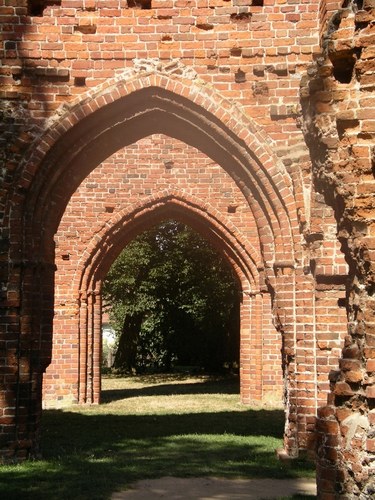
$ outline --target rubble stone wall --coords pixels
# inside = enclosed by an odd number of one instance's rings
[[[334,208],[339,240],[349,267],[349,278],[346,285],[348,325],[338,369],[330,373],[331,391],[327,403],[320,409],[317,428],[318,484],[321,498],[371,498],[375,492],[375,456],[374,435],[375,431],[374,388],[374,338],[375,311],[374,292],[375,275],[374,260],[374,202],[375,198],[374,159],[375,121],[374,75],[375,1],[366,0],[347,2],[330,18],[329,27],[322,41],[323,52],[308,72],[310,76],[304,83],[302,91],[307,140],[310,145],[315,184],[322,198]]]

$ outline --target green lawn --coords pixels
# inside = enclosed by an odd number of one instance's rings
[[[194,476],[211,476],[233,478],[271,477],[275,478],[298,477],[312,477],[313,465],[301,460],[288,467],[279,462],[275,455],[275,449],[282,447],[284,414],[281,408],[249,407],[240,404],[236,379],[215,379],[207,377],[161,376],[103,379],[103,404],[99,406],[77,407],[45,411],[43,417],[42,453],[44,459],[0,468],[0,499],[107,499],[115,490],[124,489],[137,480],[167,476],[185,477]]]

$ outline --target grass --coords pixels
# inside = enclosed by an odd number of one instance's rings
[[[0,498],[15,499],[60,499],[64,498],[97,500],[109,498],[114,491],[127,488],[132,483],[141,479],[174,476],[178,477],[209,476],[232,478],[270,477],[275,478],[312,477],[312,465],[301,460],[288,467],[277,460],[274,449],[281,447],[285,412],[280,408],[250,407],[239,404],[237,379],[221,379],[208,377],[172,376],[156,376],[103,379],[103,404],[98,406],[78,407],[45,411],[43,417],[42,451],[43,459],[12,466],[3,466],[0,470]]]

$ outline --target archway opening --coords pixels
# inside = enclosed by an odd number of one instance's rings
[[[24,232],[22,255],[26,259],[39,251],[42,265],[37,268],[43,287],[34,294],[27,295],[24,301],[34,302],[34,295],[44,304],[42,314],[34,306],[32,320],[42,328],[35,334],[45,347],[34,374],[39,383],[42,373],[50,361],[54,243],[53,239],[70,198],[79,185],[98,164],[120,149],[150,134],[163,134],[197,148],[230,177],[241,193],[243,205],[251,214],[253,224],[247,227],[251,233],[250,239],[232,221],[232,214],[237,214],[239,205],[230,202],[216,207],[203,193],[186,191],[178,186],[154,192],[154,184],[143,199],[117,212],[110,203],[105,209],[114,216],[85,241],[84,252],[77,247],[75,256],[79,268],[73,268],[72,254],[57,247],[55,263],[69,262],[66,277],[72,286],[65,297],[58,297],[57,318],[65,331],[59,347],[63,359],[68,347],[76,351],[74,362],[65,365],[63,378],[56,377],[52,382],[59,387],[58,399],[64,398],[64,391],[70,391],[72,402],[95,402],[101,387],[93,387],[96,363],[100,356],[95,339],[100,333],[100,273],[105,274],[108,263],[117,251],[119,240],[131,239],[148,217],[160,219],[171,209],[174,214],[183,214],[194,227],[207,224],[210,234],[219,244],[232,263],[243,285],[242,303],[245,319],[240,328],[244,344],[241,348],[243,391],[244,399],[261,400],[267,387],[273,387],[274,366],[280,366],[280,352],[272,362],[270,354],[268,365],[269,377],[264,377],[264,358],[271,353],[263,338],[267,333],[268,343],[278,346],[279,335],[272,323],[272,294],[276,284],[275,269],[293,269],[295,236],[289,212],[295,212],[292,193],[282,168],[261,136],[234,110],[231,114],[224,105],[220,112],[210,102],[195,98],[195,89],[190,93],[182,88],[169,87],[169,81],[156,76],[141,82],[148,89],[125,91],[121,84],[109,90],[108,99],[95,98],[73,111],[67,121],[62,120],[43,141],[30,162],[32,185],[27,194],[25,215],[22,219]],[[289,273],[282,271],[282,292],[294,286]],[[249,364],[252,356],[255,365]],[[163,168],[168,171],[169,162]]]
[[[240,188],[222,167],[197,149],[182,142],[162,134],[155,134],[117,151],[94,169],[80,185],[68,204],[55,238],[57,268],[53,360],[44,378],[44,407],[62,406],[73,403],[97,403],[100,399],[100,343],[102,316],[102,283],[112,263],[124,247],[142,232],[171,217],[185,224],[206,237],[230,265],[241,289],[241,315],[243,319],[241,329],[241,400],[247,403],[269,398],[271,393],[282,393],[281,355],[281,338],[272,323],[272,296],[266,285],[260,289],[260,244],[255,218]],[[235,361],[228,359],[221,363],[233,365]]]
[[[188,226],[176,220],[168,219],[139,235],[126,246],[112,265],[103,284],[103,310],[108,314],[116,339],[116,351],[114,355],[110,352],[106,353],[107,368],[112,368],[118,373],[134,374],[139,373],[184,371],[226,373],[239,373],[239,340],[240,288],[233,271],[223,257],[211,246],[209,242]],[[108,355],[112,357],[113,363],[108,363]],[[107,347],[104,338],[103,347]]]

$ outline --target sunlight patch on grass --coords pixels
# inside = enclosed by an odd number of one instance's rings
[[[159,396],[156,400],[154,396],[134,397],[117,401],[114,403],[107,403],[100,408],[99,412],[104,413],[108,412],[110,413],[115,412],[116,413],[120,410],[125,414],[147,414],[162,413],[166,414],[197,413],[201,412],[203,408],[207,407],[207,394],[190,396],[182,395]],[[209,408],[211,412],[217,412],[225,410],[232,410],[235,408],[240,411],[245,411],[247,407],[242,407],[237,396],[228,396],[224,397],[217,395],[210,395],[210,404]],[[95,413],[99,413],[96,409]]]
[[[204,412],[209,405],[209,412],[232,411],[245,411],[250,407],[241,404],[240,400],[238,382],[236,378],[215,377],[206,375],[201,375],[194,377],[181,374],[171,375],[159,374],[155,375],[147,375],[143,377],[103,378],[103,396],[104,404],[98,409],[93,410],[94,413],[118,412],[120,410],[125,414],[148,414],[159,413],[172,414]],[[281,408],[280,404],[267,405],[267,408]],[[253,404],[253,408],[262,408],[266,405]]]

